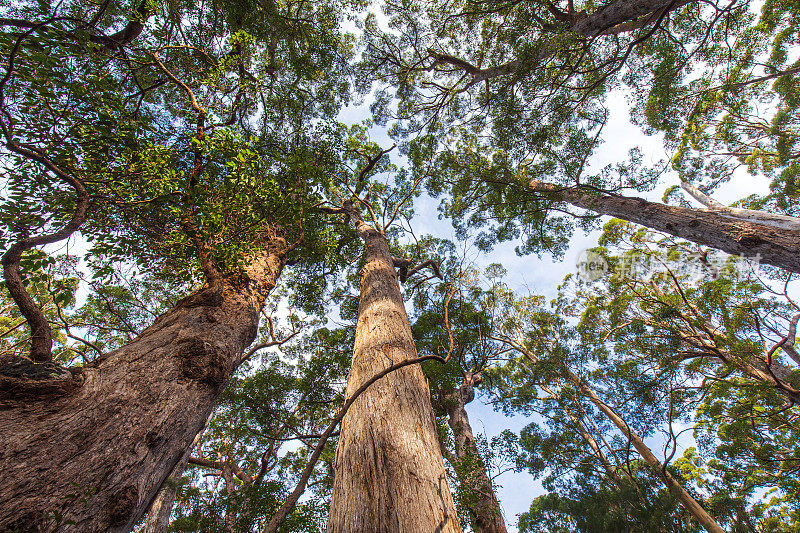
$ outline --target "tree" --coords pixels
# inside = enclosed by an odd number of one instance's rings
[[[636,451],[650,470],[664,485],[670,493],[697,522],[708,531],[720,533],[724,531],[717,522],[668,469],[669,457],[665,463],[658,459],[635,426],[606,400],[602,398],[589,381],[571,370],[570,363],[581,351],[571,346],[569,329],[561,317],[541,309],[541,297],[518,298],[501,285],[496,285],[486,301],[485,307],[497,323],[489,337],[517,352],[524,361],[510,365],[512,370],[521,366],[525,374],[544,383],[543,389],[568,387],[585,399],[612,424]],[[670,425],[672,413],[670,409],[669,415]],[[535,366],[530,368],[527,363]]]
[[[792,323],[797,310],[788,295],[751,276],[751,267],[736,264],[684,242],[659,237],[619,220],[608,224],[595,257],[605,265],[605,276],[594,279],[567,278],[550,311],[544,310],[542,297],[519,298],[500,284],[487,294],[485,304],[501,324],[493,335],[525,356],[488,375],[503,408],[538,412],[547,419],[548,432],[532,424],[519,439],[525,449],[524,464],[534,472],[550,469],[549,480],[559,480],[558,493],[543,497],[532,510],[531,519],[557,530],[555,519],[575,520],[584,527],[603,527],[591,519],[600,515],[577,513],[578,506],[595,506],[598,481],[615,486],[622,515],[668,511],[673,505],[642,489],[650,484],[635,480],[627,456],[634,447],[654,477],[670,488],[674,501],[687,501],[675,481],[720,525],[736,531],[791,529],[796,518],[789,511],[796,496],[794,469],[796,454],[788,443],[797,430],[797,414],[791,391],[796,375],[790,363],[795,343]],[[654,427],[662,431],[666,460],[659,460],[645,439],[655,440]],[[684,445],[683,457],[672,460],[680,450],[679,437],[691,428],[698,447]],[[770,502],[760,499],[761,491],[772,491],[778,496]],[[563,478],[566,467],[587,478]],[[575,330],[567,326],[568,320],[577,323]],[[776,383],[779,374],[789,381]]]
[[[318,232],[326,225],[308,214],[329,172],[326,139],[335,138],[327,124],[318,120],[319,135],[304,128],[312,118],[331,117],[341,101],[342,77],[324,66],[344,63],[347,43],[334,26],[339,13],[328,6],[289,5],[262,13],[243,5],[208,6],[178,5],[151,12],[147,3],[120,34],[112,30],[128,17],[124,10],[74,2],[51,9],[45,3],[8,7],[2,43],[6,66],[2,80],[3,135],[11,194],[2,211],[3,223],[13,231],[3,235],[5,284],[31,328],[30,361],[20,355],[2,367],[2,458],[9,468],[0,485],[6,504],[0,510],[1,527],[22,529],[126,531],[137,521],[207,419],[219,394],[256,334],[263,302],[275,285],[290,253],[320,254]],[[71,236],[78,229],[92,241],[98,276],[109,276],[115,263],[129,264],[186,284],[195,291],[157,319],[134,340],[82,366],[67,369],[49,362],[52,344],[40,326],[42,314],[19,289],[21,257],[25,250]],[[282,29],[277,34],[259,27],[265,16]],[[308,21],[295,27],[284,23],[300,14]],[[298,50],[315,43],[313,56]]]
[[[385,36],[376,25],[367,25],[366,81],[384,83],[377,107],[380,117],[400,119],[397,135],[418,134],[409,151],[438,152],[438,171],[429,186],[432,192],[444,194],[443,205],[459,227],[487,227],[484,245],[523,237],[522,252],[547,250],[557,254],[563,250],[576,216],[585,227],[593,218],[582,210],[617,217],[730,253],[761,257],[765,263],[798,272],[798,219],[754,210],[745,212],[713,203],[702,209],[662,204],[627,195],[627,191],[651,190],[662,170],[641,168],[641,154],[633,152],[631,160],[592,173],[590,157],[602,143],[602,133],[609,116],[609,93],[622,84],[633,99],[633,120],[650,132],[662,131],[680,180],[696,190],[710,190],[727,180],[739,165],[774,178],[770,199],[747,198],[744,203],[757,209],[769,205],[791,212],[789,196],[794,194],[796,126],[796,101],[791,81],[798,68],[789,62],[786,48],[794,37],[795,8],[768,1],[758,16],[752,4],[617,0],[600,5],[546,2],[534,5],[511,2],[412,2],[387,8],[398,33]],[[759,113],[758,102],[771,101],[779,111]],[[389,106],[392,95],[400,104]],[[754,58],[769,56],[765,64]]]
[[[461,532],[443,463],[427,384],[419,365],[409,365],[379,381],[358,398],[344,417],[336,452],[328,531],[336,533],[370,531],[390,532],[411,531]],[[360,271],[360,291],[353,357],[345,393],[348,398],[372,375],[397,363],[416,360],[417,353],[394,266],[413,267],[408,261],[395,261],[390,252],[387,234],[397,217],[408,216],[400,210],[416,191],[419,180],[414,183],[404,182],[401,173],[397,191],[386,192],[383,187],[370,187],[368,193],[375,206],[359,196],[358,191],[366,187],[363,171],[340,206],[330,210],[346,215],[364,245],[364,261]],[[380,152],[371,158],[365,169],[373,168],[384,152]],[[357,205],[367,210],[372,218],[371,224],[365,221]],[[379,203],[374,198],[383,191],[388,197],[385,203]]]
[[[434,287],[416,284],[412,288],[414,307],[412,328],[417,346],[421,353],[449,353],[448,365],[429,363],[425,365],[425,373],[431,392],[432,401],[436,414],[444,419],[439,435],[440,445],[457,481],[456,504],[462,515],[476,533],[495,533],[507,531],[506,525],[489,468],[491,450],[484,446],[473,430],[466,408],[476,397],[476,390],[482,383],[484,369],[496,364],[500,355],[486,339],[490,329],[487,317],[463,292],[470,291],[465,281],[475,275],[455,253],[453,243],[430,238],[421,238],[414,246],[423,260],[432,261],[437,258],[437,269],[446,281]]]
[[[797,498],[795,469],[797,456],[790,443],[797,431],[799,421],[794,390],[798,384],[795,329],[798,308],[787,289],[790,276],[763,279],[751,267],[722,259],[710,252],[673,239],[665,240],[616,220],[608,224],[602,242],[606,248],[596,250],[615,265],[614,274],[591,284],[572,282],[565,288],[564,312],[580,319],[581,338],[596,351],[596,357],[612,368],[639,368],[647,380],[669,373],[682,373],[685,383],[674,391],[685,406],[676,409],[691,413],[697,450],[681,462],[697,483],[713,494],[708,503],[718,517],[737,530],[750,531],[753,527],[791,529],[797,519],[789,510]],[[780,495],[770,502],[761,501],[757,494],[764,489]],[[652,265],[650,275],[645,275],[641,268],[618,268],[625,264]],[[613,342],[613,352],[599,344]]]

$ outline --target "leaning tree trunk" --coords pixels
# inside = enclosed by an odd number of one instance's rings
[[[141,533],[168,533],[172,511],[177,493],[177,485],[182,477],[188,462],[189,453],[186,453],[179,461],[162,487],[158,492],[156,497],[147,513],[147,517]]]
[[[207,420],[218,396],[237,365],[243,349],[253,341],[257,332],[260,311],[285,262],[286,245],[282,239],[274,239],[269,250],[254,259],[244,274],[226,277],[219,287],[201,289],[161,316],[136,339],[90,365],[57,375],[41,371],[38,379],[16,367],[16,377],[10,377],[8,367],[0,372],[0,459],[3,473],[0,477],[0,530],[37,531],[128,532],[150,506],[161,486]]]
[[[563,188],[553,184],[536,181],[531,181],[528,187],[535,192],[547,193],[558,199],[599,214],[612,216],[728,253],[758,259],[762,262],[790,271],[800,273],[800,230],[782,227],[766,217],[761,223],[752,218],[745,219],[716,209],[698,209],[672,206],[648,201],[641,198],[602,194],[576,187]]]
[[[560,376],[566,381],[570,382],[583,394],[624,434],[654,474],[659,477],[669,491],[696,520],[710,533],[727,533],[716,521],[699,503],[671,474],[645,443],[641,436],[636,433],[619,414],[599,397],[591,386],[587,385],[580,377],[575,374],[566,366],[562,365],[559,371]],[[539,358],[532,352],[517,343],[510,343],[516,348],[527,358],[533,362],[539,362]]]
[[[443,397],[441,403],[448,416],[448,423],[454,435],[455,447],[454,468],[459,478],[459,482],[467,494],[466,505],[472,519],[474,533],[507,533],[501,510],[485,465],[479,453],[465,406],[474,399],[474,386],[480,382],[480,375],[468,373],[459,389]]]
[[[633,446],[654,474],[660,478],[669,491],[698,522],[710,533],[727,533],[716,521],[697,501],[671,474],[645,443],[641,436],[632,429],[623,418],[597,395],[592,388],[585,384],[581,378],[574,374],[568,369],[562,369],[565,378],[569,380],[627,437]]]
[[[353,403],[343,420],[335,458],[335,472],[330,514],[327,529],[328,533],[457,533],[461,531],[445,472],[427,384],[419,365],[410,365],[389,374],[376,382]],[[386,238],[351,212],[366,249],[366,262],[361,272],[361,292],[353,358],[346,389],[348,398],[366,380],[395,363],[416,357],[416,350]]]

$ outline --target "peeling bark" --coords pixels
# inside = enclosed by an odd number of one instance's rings
[[[555,199],[564,201],[573,205],[599,214],[612,216],[728,253],[740,255],[750,258],[758,257],[760,261],[792,272],[800,272],[800,231],[788,229],[722,214],[714,210],[686,208],[652,202],[636,197],[626,197],[599,193],[578,187],[563,188],[553,184],[536,181],[531,181],[528,186],[532,191],[551,195]]]
[[[276,238],[271,241],[269,250],[256,257],[246,269],[246,274],[226,277],[220,290],[202,289],[162,315],[136,339],[88,366],[74,370],[72,388],[61,388],[44,396],[20,395],[8,376],[0,393],[0,464],[4,465],[0,485],[0,530],[64,532],[68,531],[126,533],[152,504],[157,492],[205,423],[242,353],[256,336],[260,311],[285,262],[286,242]],[[31,379],[26,380],[46,384],[49,378]]]
[[[426,381],[419,366],[415,364],[394,371],[372,385],[354,402],[343,419],[335,460],[335,476],[327,532],[332,533],[395,533],[418,532],[459,533],[461,530],[446,476]],[[346,389],[348,399],[367,380],[393,364],[417,357],[416,351],[393,263],[385,236],[362,221],[350,205],[348,212],[365,244],[366,262],[361,272],[361,292],[353,358]]]

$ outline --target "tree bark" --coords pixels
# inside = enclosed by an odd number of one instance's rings
[[[242,353],[255,337],[264,300],[275,284],[285,262],[286,243],[274,237],[266,251],[253,258],[243,274],[227,276],[217,290],[205,287],[162,315],[136,339],[90,365],[51,379],[0,375],[0,462],[3,468],[0,485],[0,530],[63,532],[67,531],[128,533],[151,504],[161,486],[204,425]]]
[[[159,491],[147,514],[147,518],[141,533],[168,533],[171,514],[177,492],[177,485],[183,475],[193,450],[202,439],[204,432],[208,425],[209,419],[202,430],[198,433],[191,445],[184,453],[166,481]]]
[[[159,491],[148,512],[144,527],[140,533],[168,533],[171,515],[177,491],[177,484],[183,475],[187,464],[189,453],[186,453],[175,467],[166,481]]]
[[[563,188],[553,184],[533,181],[528,185],[532,191],[550,194],[555,198],[599,214],[609,215],[706,246],[750,258],[793,272],[800,272],[800,232],[771,225],[766,221],[761,223],[743,219],[714,210],[686,208],[651,202],[638,197],[626,197],[599,193],[576,187]]]
[[[375,383],[356,399],[343,419],[335,460],[335,471],[330,514],[327,529],[328,533],[394,533],[421,532],[457,533],[461,531],[444,468],[427,384],[418,363],[394,371]],[[362,221],[351,207],[347,211],[365,245],[366,261],[361,271],[361,291],[352,364],[345,393],[348,398],[368,379],[391,365],[417,356],[397,277],[385,236]]]
[[[572,33],[586,39],[592,39],[602,35],[618,35],[639,29],[657,20],[666,13],[698,0],[615,0],[591,13],[560,10],[551,4],[547,4],[549,13],[563,26],[559,33],[553,33],[551,41],[542,43],[539,48],[524,59],[516,59],[497,65],[486,68],[480,68],[460,58],[430,50],[428,52],[437,62],[446,63],[464,71],[471,76],[473,84],[489,80],[497,77],[512,75],[526,66],[531,67],[538,61],[553,55],[565,46],[564,36]]]
[[[465,406],[474,399],[474,386],[480,382],[480,374],[467,373],[461,386],[456,390],[442,398],[441,405],[448,415],[448,424],[453,432],[455,444],[455,462],[454,467],[459,478],[459,482],[469,493],[467,506],[472,520],[474,533],[507,533],[502,513],[491,482],[486,470],[486,466],[479,453]]]

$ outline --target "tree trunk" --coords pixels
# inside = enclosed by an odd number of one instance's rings
[[[327,529],[328,533],[457,533],[461,531],[444,468],[427,384],[420,367],[415,364],[394,371],[373,384],[351,406],[343,420],[335,458],[335,472],[330,514]],[[362,221],[351,207],[348,212],[365,244],[366,262],[361,272],[361,292],[353,358],[345,392],[348,398],[366,380],[395,363],[416,357],[416,351],[393,264],[385,236]]]
[[[669,472],[652,452],[641,437],[626,423],[624,419],[598,396],[593,389],[563,364],[559,372],[561,377],[572,384],[580,391],[625,435],[654,474],[660,478],[669,491],[698,522],[710,533],[727,533],[715,520],[683,487]],[[524,356],[534,362],[540,361],[536,355],[518,344],[512,343]]]
[[[189,453],[186,453],[175,467],[161,489],[160,489],[147,514],[147,518],[141,533],[168,533],[171,515],[177,491],[177,484],[183,475],[187,464]]]
[[[480,382],[480,375],[468,373],[459,389],[445,396],[442,400],[442,406],[448,415],[448,424],[453,432],[455,444],[455,462],[454,467],[459,478],[459,482],[468,492],[467,508],[472,519],[474,533],[507,533],[501,510],[483,461],[478,451],[465,405],[474,399],[474,385]]]
[[[191,445],[184,453],[166,481],[159,491],[147,514],[147,518],[141,533],[168,533],[168,529],[170,524],[170,519],[177,491],[177,485],[183,475],[194,448],[198,445],[201,440],[210,420],[208,419],[202,431],[198,433]]]
[[[47,379],[0,376],[0,462],[4,471],[0,479],[0,530],[34,531],[128,532],[150,506],[161,486],[203,426],[244,350],[255,338],[262,306],[285,262],[286,242],[276,238],[270,244],[270,250],[256,257],[246,269],[246,275],[227,276],[219,288],[203,288],[161,316],[136,339],[90,365]]]
[[[553,184],[533,181],[528,185],[532,191],[551,194],[555,198],[599,214],[609,215],[706,246],[750,258],[793,272],[800,272],[800,231],[779,227],[766,220],[760,223],[730,215],[714,209],[697,209],[672,206],[648,201],[641,198],[601,194],[576,187],[563,188]]]

